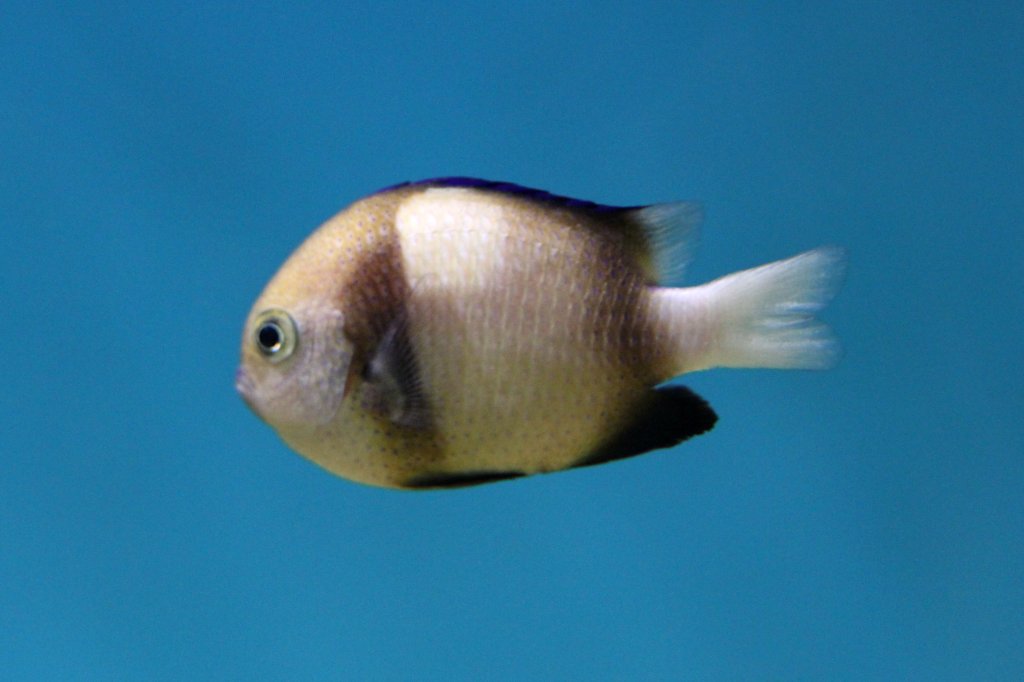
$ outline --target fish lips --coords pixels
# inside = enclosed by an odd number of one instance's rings
[[[254,392],[255,388],[251,378],[243,366],[237,368],[235,375],[235,389],[246,404],[254,413],[263,418],[254,401]]]

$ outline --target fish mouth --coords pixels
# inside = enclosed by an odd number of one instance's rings
[[[235,376],[235,389],[248,407],[258,414],[258,411],[254,405],[253,398],[254,385],[250,377],[243,367],[239,367],[236,371]]]

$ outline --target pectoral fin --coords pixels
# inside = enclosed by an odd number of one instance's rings
[[[639,455],[652,450],[671,447],[710,430],[717,420],[717,415],[704,399],[686,387],[673,385],[654,389],[636,411],[632,421],[598,448],[584,457],[573,466],[579,467],[594,465]]]
[[[376,347],[362,367],[362,401],[365,409],[403,427],[422,429],[431,428],[433,421],[418,370],[415,354],[408,333],[407,315],[400,313],[394,317]]]

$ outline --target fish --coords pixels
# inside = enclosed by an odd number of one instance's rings
[[[677,286],[691,257],[703,211],[691,201],[615,207],[509,183],[456,177],[400,183],[356,201],[314,231],[282,265],[256,300],[245,322],[236,386],[244,401],[295,451],[334,474],[362,484],[408,490],[457,488],[607,463],[674,446],[711,430],[719,417],[705,399],[674,380],[682,374],[717,367],[823,369],[834,365],[840,353],[837,337],[817,315],[837,292],[844,268],[845,250],[829,245],[694,286]]]

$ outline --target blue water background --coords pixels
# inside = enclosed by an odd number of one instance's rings
[[[561,3],[68,3],[9,3],[0,18],[0,318],[3,330],[0,406],[0,677],[7,679],[1021,679],[1024,675],[1024,294],[1024,10],[1019,2],[945,3]],[[403,180],[457,174],[508,180],[614,205],[697,198],[707,209],[702,245],[688,279],[694,283],[822,244],[844,244],[851,254],[847,282],[827,314],[847,349],[840,367],[826,373],[717,370],[687,379],[722,416],[716,430],[677,449],[602,467],[455,492],[408,494],[363,487],[332,477],[291,452],[237,399],[232,386],[242,319],[269,276],[314,226],[360,195]]]

